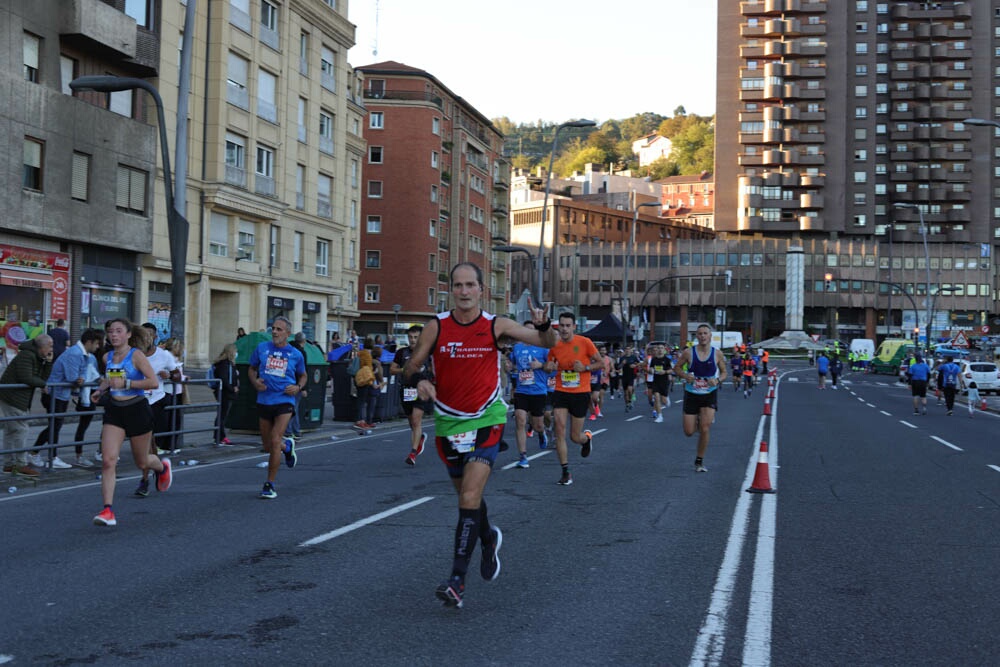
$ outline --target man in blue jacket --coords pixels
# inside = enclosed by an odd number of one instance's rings
[[[103,330],[87,329],[82,334],[80,340],[76,345],[67,348],[54,362],[48,380],[49,385],[63,385],[70,384],[74,386],[50,386],[42,395],[41,402],[46,411],[61,415],[66,412],[73,392],[80,390],[86,380],[88,364],[96,362],[95,354],[100,348],[104,340]],[[34,446],[38,448],[45,444],[58,444],[60,431],[65,417],[60,415],[51,420],[52,429],[46,428],[38,434]],[[56,448],[52,448],[52,469],[64,469],[72,466],[58,457]],[[83,446],[76,443],[76,460],[79,466],[91,467],[92,463],[83,458]],[[92,389],[84,389],[81,391],[92,391]]]

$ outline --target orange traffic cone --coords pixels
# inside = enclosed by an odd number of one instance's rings
[[[763,410],[763,415],[772,415],[771,404],[771,400],[768,396],[765,400]]]
[[[769,392],[767,396],[767,398],[771,399],[775,398],[775,393],[774,386],[772,383],[769,387]]]
[[[985,398],[981,398],[980,408],[983,412],[987,410],[987,402]]]
[[[758,459],[756,467],[754,479],[751,486],[746,491],[752,493],[766,493],[771,494],[776,493],[776,489],[772,489],[769,477],[768,459],[767,455],[768,449],[767,441],[761,441]]]

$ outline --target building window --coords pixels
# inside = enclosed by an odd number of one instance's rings
[[[428,298],[427,305],[432,306],[436,305],[435,304],[436,290],[433,288],[428,288]]]
[[[854,183],[865,183],[867,180],[867,173],[862,171],[854,171]]]
[[[300,97],[298,101],[297,120],[297,138],[300,143],[307,143],[307,101],[303,98]]]
[[[369,116],[369,127],[372,129],[384,129],[384,112],[371,112]]]
[[[258,71],[257,116],[272,123],[277,123],[276,91],[277,85],[277,77],[269,72],[262,69]]]
[[[383,194],[383,185],[382,181],[368,181],[368,198],[382,198]]]
[[[431,167],[435,169],[439,168],[439,154],[435,151],[431,151]]]
[[[246,164],[245,166],[246,140],[242,137],[228,132],[226,136],[225,155],[225,179],[227,183],[233,184],[242,187],[246,187]]]
[[[266,146],[258,145],[256,153],[255,184],[256,192],[266,196],[274,196],[276,192],[275,188],[274,171],[274,163],[275,159],[274,150]]]
[[[359,178],[360,172],[359,161],[356,159],[352,159],[350,165],[350,181],[352,189],[357,189],[359,186]]]
[[[131,118],[133,114],[133,90],[119,91],[108,93],[108,110],[125,117]]]
[[[365,285],[365,303],[380,303],[380,286],[376,284]]]
[[[300,273],[303,269],[303,260],[304,234],[301,232],[295,232],[293,239],[293,270]]]
[[[352,199],[349,204],[349,229],[357,229],[358,213],[358,204],[357,200]]]
[[[278,267],[280,260],[280,227],[271,224],[270,231],[269,262],[269,267]]]
[[[117,171],[117,183],[116,206],[118,210],[141,215],[146,215],[146,196],[147,172],[120,164]]]
[[[228,55],[227,78],[227,102],[244,109],[249,109],[249,96],[247,88],[247,83],[249,67],[249,61],[230,51]]]
[[[336,88],[335,83],[336,79],[335,72],[335,52],[325,45],[321,47],[321,60],[320,64],[321,78],[321,86],[334,93]]]
[[[261,0],[260,25],[261,23],[260,38],[261,42],[275,50],[279,49],[278,16],[278,8],[266,0]]]
[[[440,135],[440,118],[436,117],[432,117],[432,133],[436,135]]]
[[[39,191],[43,191],[43,142],[25,137],[23,145],[23,179],[22,184],[24,188]]]
[[[433,219],[429,221],[429,237],[437,237],[437,221]]]
[[[332,206],[331,202],[332,186],[332,177],[324,174],[319,174],[317,184],[317,215],[326,218],[332,218]]]
[[[39,78],[39,59],[41,39],[37,36],[27,32],[23,32],[23,57],[24,77],[26,81],[38,83]]]
[[[214,256],[223,257],[228,257],[229,231],[229,217],[216,212],[212,212],[210,217],[209,242],[209,254]]]
[[[72,158],[71,191],[71,198],[80,201],[88,201],[89,197],[89,187],[90,165],[91,156],[83,153],[74,152]]]
[[[437,203],[438,199],[438,186],[434,185],[430,185],[430,201],[433,203]]]
[[[334,120],[332,115],[327,112],[320,112],[319,117],[319,148],[321,152],[331,155],[334,153],[333,126]]]
[[[365,264],[365,268],[375,269],[380,268],[380,251],[374,250],[367,250],[366,253]]]
[[[366,230],[368,233],[377,234],[381,233],[382,229],[382,221],[381,216],[375,215],[368,215],[366,223]]]
[[[250,0],[230,0],[230,23],[240,29],[247,33],[251,33],[251,21],[249,4]]]
[[[317,239],[316,246],[316,261],[315,270],[317,276],[329,276],[329,241],[321,239]]]
[[[303,31],[300,36],[299,72],[303,75],[308,76],[309,44],[309,34]]]
[[[76,78],[78,70],[78,61],[68,56],[61,55],[60,60],[61,80],[62,92],[67,95],[73,95],[74,91],[69,87],[69,83]]]
[[[433,272],[437,272],[437,263],[436,258],[438,257],[434,254],[428,254],[428,271]]]
[[[256,254],[256,227],[254,222],[240,219],[238,225],[238,254],[237,258],[255,262],[257,261]]]
[[[297,210],[305,210],[305,166],[297,163],[296,168],[296,179],[295,183],[296,191],[296,202],[295,206]]]
[[[369,146],[369,164],[383,164],[383,146]]]
[[[147,28],[153,28],[151,0],[125,0],[125,14],[136,21],[137,26]]]

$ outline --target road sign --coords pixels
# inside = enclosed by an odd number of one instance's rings
[[[951,341],[951,346],[958,348],[969,348],[969,343],[966,335],[963,331],[959,331],[954,337]]]
[[[980,328],[981,333],[984,334],[988,334],[990,330],[990,326],[988,325],[982,325]]]

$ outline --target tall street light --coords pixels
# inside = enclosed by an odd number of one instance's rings
[[[185,328],[186,292],[186,258],[188,242],[189,223],[183,215],[175,209],[173,181],[170,166],[169,151],[162,99],[154,86],[144,79],[99,75],[77,77],[69,83],[70,88],[75,91],[89,90],[106,93],[137,89],[145,90],[153,97],[157,111],[166,200],[168,233],[171,259],[171,295],[170,336],[183,341]]]
[[[581,128],[597,126],[594,120],[581,119],[573,121],[568,121],[561,124],[556,128],[552,142],[543,203],[540,236],[537,258],[537,295],[538,299],[537,307],[541,307],[544,302],[543,296],[544,274],[544,250],[545,230],[547,218],[547,207],[550,191],[554,158],[556,151],[559,133],[565,128]],[[555,240],[558,232],[558,220],[554,224],[553,236]],[[553,284],[553,304],[555,301],[555,288]],[[553,263],[555,258],[553,252]]]
[[[894,208],[899,208],[915,210],[919,213],[920,231],[922,238],[925,257],[926,279],[926,292],[925,303],[927,311],[927,315],[926,336],[928,349],[932,347],[932,341],[931,337],[932,325],[931,319],[932,313],[931,290],[931,279],[929,255],[927,237],[928,231],[925,224],[923,210],[918,204],[900,202],[894,204]]]
[[[625,252],[622,308],[623,324],[623,350],[624,348],[626,328],[630,322],[629,303],[629,262],[633,257],[636,229],[638,221],[639,210],[644,207],[660,207],[663,205],[659,202],[643,202],[635,205],[633,215],[633,223],[630,232],[629,244],[626,252]]]

